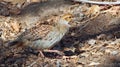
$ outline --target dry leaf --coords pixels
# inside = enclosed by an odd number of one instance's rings
[[[11,23],[12,28],[17,32],[21,31],[20,30],[20,26],[19,23],[15,22],[16,23]]]
[[[89,17],[90,16],[95,16],[95,15],[100,13],[100,7],[98,5],[95,5],[91,6],[85,14]]]

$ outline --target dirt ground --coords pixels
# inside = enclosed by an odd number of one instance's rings
[[[19,16],[19,13],[16,6],[14,7],[9,5],[10,4],[8,3],[4,5],[0,3],[0,13],[0,61],[0,67],[120,67],[120,58],[119,60],[120,54],[120,20],[119,22],[120,16],[119,18],[120,10],[120,6],[118,5],[111,5],[109,6],[88,4],[82,3],[75,3],[74,5],[67,5],[67,7],[69,6],[69,10],[65,10],[65,8],[61,8],[62,12],[56,16],[63,15],[67,15],[72,14],[72,21],[68,24],[72,25],[69,31],[61,41],[55,46],[51,49],[61,51],[66,55],[62,56],[55,53],[50,53],[44,52],[42,53],[46,56],[44,58],[39,55],[39,50],[31,48],[32,47],[23,47],[25,48],[20,47],[16,48],[15,46],[10,46],[6,45],[6,44],[15,39],[23,32],[27,29],[28,29],[44,21],[49,20],[53,18],[53,14],[48,17],[44,17],[40,19],[42,17],[27,14],[23,16]],[[62,6],[60,7],[62,7],[66,4],[62,4]],[[53,23],[49,23],[50,26]],[[10,9],[15,8],[15,10]],[[28,9],[26,12],[29,11]],[[9,10],[8,7],[8,5],[9,6]]]

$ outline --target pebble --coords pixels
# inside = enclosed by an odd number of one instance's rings
[[[91,39],[88,41],[88,44],[92,45],[91,46],[95,45],[96,41],[97,40]]]
[[[109,54],[113,55],[117,55],[118,53],[118,51],[113,51]]]

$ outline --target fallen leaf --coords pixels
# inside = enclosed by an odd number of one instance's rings
[[[16,22],[12,23],[11,24],[12,28],[17,32],[21,31],[20,30],[20,24]]]

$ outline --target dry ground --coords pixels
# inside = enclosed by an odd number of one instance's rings
[[[7,47],[5,44],[9,42],[11,40],[13,40],[19,36],[24,30],[30,27],[29,22],[28,25],[24,22],[17,21],[20,20],[18,16],[17,20],[16,18],[12,16],[6,16],[6,12],[8,14],[10,13],[5,11],[3,13],[5,12],[5,14],[2,14],[0,13],[1,14],[0,19],[0,34],[1,38],[0,43],[0,67],[95,67],[93,66],[102,67],[120,67],[120,58],[119,60],[120,52],[120,23],[119,21],[115,21],[117,25],[109,26],[108,23],[111,24],[113,23],[109,21],[112,21],[117,18],[118,20],[119,18],[120,8],[119,4],[118,6],[105,6],[95,5],[93,6],[89,4],[74,4],[76,5],[72,5],[71,9],[68,11],[64,13],[64,11],[61,15],[67,14],[67,12],[73,14],[72,20],[70,23],[71,27],[69,33],[55,46],[51,49],[55,49],[63,51],[65,54],[65,56],[60,56],[54,53],[44,53],[46,57],[44,58],[41,57],[37,54],[39,54],[38,50],[29,47],[21,48],[22,47],[17,48],[13,47],[15,46]],[[34,24],[38,23],[41,23],[40,21],[38,22],[39,18],[36,18],[34,19],[38,21]],[[29,19],[34,18],[30,16]],[[49,19],[53,18],[52,17],[51,15]],[[46,19],[43,19],[43,21],[46,21]],[[1,7],[4,8],[6,7]]]

